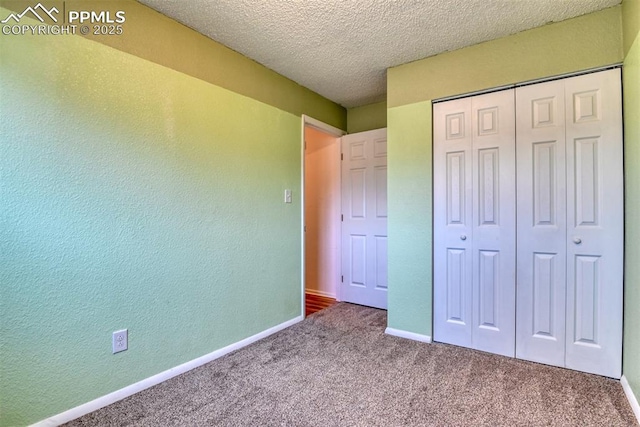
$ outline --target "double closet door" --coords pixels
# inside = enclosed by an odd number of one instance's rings
[[[434,340],[616,378],[621,376],[622,327],[623,219],[622,130],[620,71],[616,69],[436,104],[434,108]]]

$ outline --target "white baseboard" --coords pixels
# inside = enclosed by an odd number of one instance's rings
[[[305,293],[308,294],[324,297],[335,299],[336,299],[336,295],[331,293],[317,290],[305,289]]]
[[[415,333],[396,329],[388,327],[384,330],[386,334],[399,337],[408,339],[421,342],[429,343],[433,342],[430,336]]]
[[[640,424],[640,404],[629,384],[625,376],[623,375],[620,381],[626,396],[635,415]]]
[[[92,412],[123,399],[143,390],[158,384],[176,376],[184,373],[246,346],[295,324],[303,320],[302,315],[235,343],[150,377],[126,387],[51,417],[31,425],[37,427],[43,427],[58,426]]]

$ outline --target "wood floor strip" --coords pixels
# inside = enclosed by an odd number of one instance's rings
[[[336,300],[333,298],[326,297],[308,293],[305,293],[305,312],[307,316],[311,314],[324,309],[336,303]]]

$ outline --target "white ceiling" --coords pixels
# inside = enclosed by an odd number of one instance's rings
[[[301,0],[138,0],[143,3],[318,93],[348,108],[384,100],[386,92],[386,69],[391,67],[522,31],[617,5],[621,0]]]

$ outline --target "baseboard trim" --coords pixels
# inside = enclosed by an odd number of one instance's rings
[[[386,334],[394,336],[408,339],[421,342],[429,343],[433,342],[430,336],[415,333],[388,327],[384,330]]]
[[[163,382],[178,375],[182,374],[223,356],[231,352],[242,348],[257,341],[291,326],[303,320],[304,316],[300,316],[275,326],[264,331],[215,351],[155,375],[116,391],[36,423],[31,427],[45,427],[58,426],[92,412],[123,399],[143,390]]]
[[[633,391],[628,381],[623,374],[620,381],[626,396],[635,415],[637,419],[640,425],[640,404]]]
[[[305,293],[308,294],[316,296],[324,297],[334,299],[336,299],[336,295],[331,293],[317,290],[313,290],[305,289]]]

